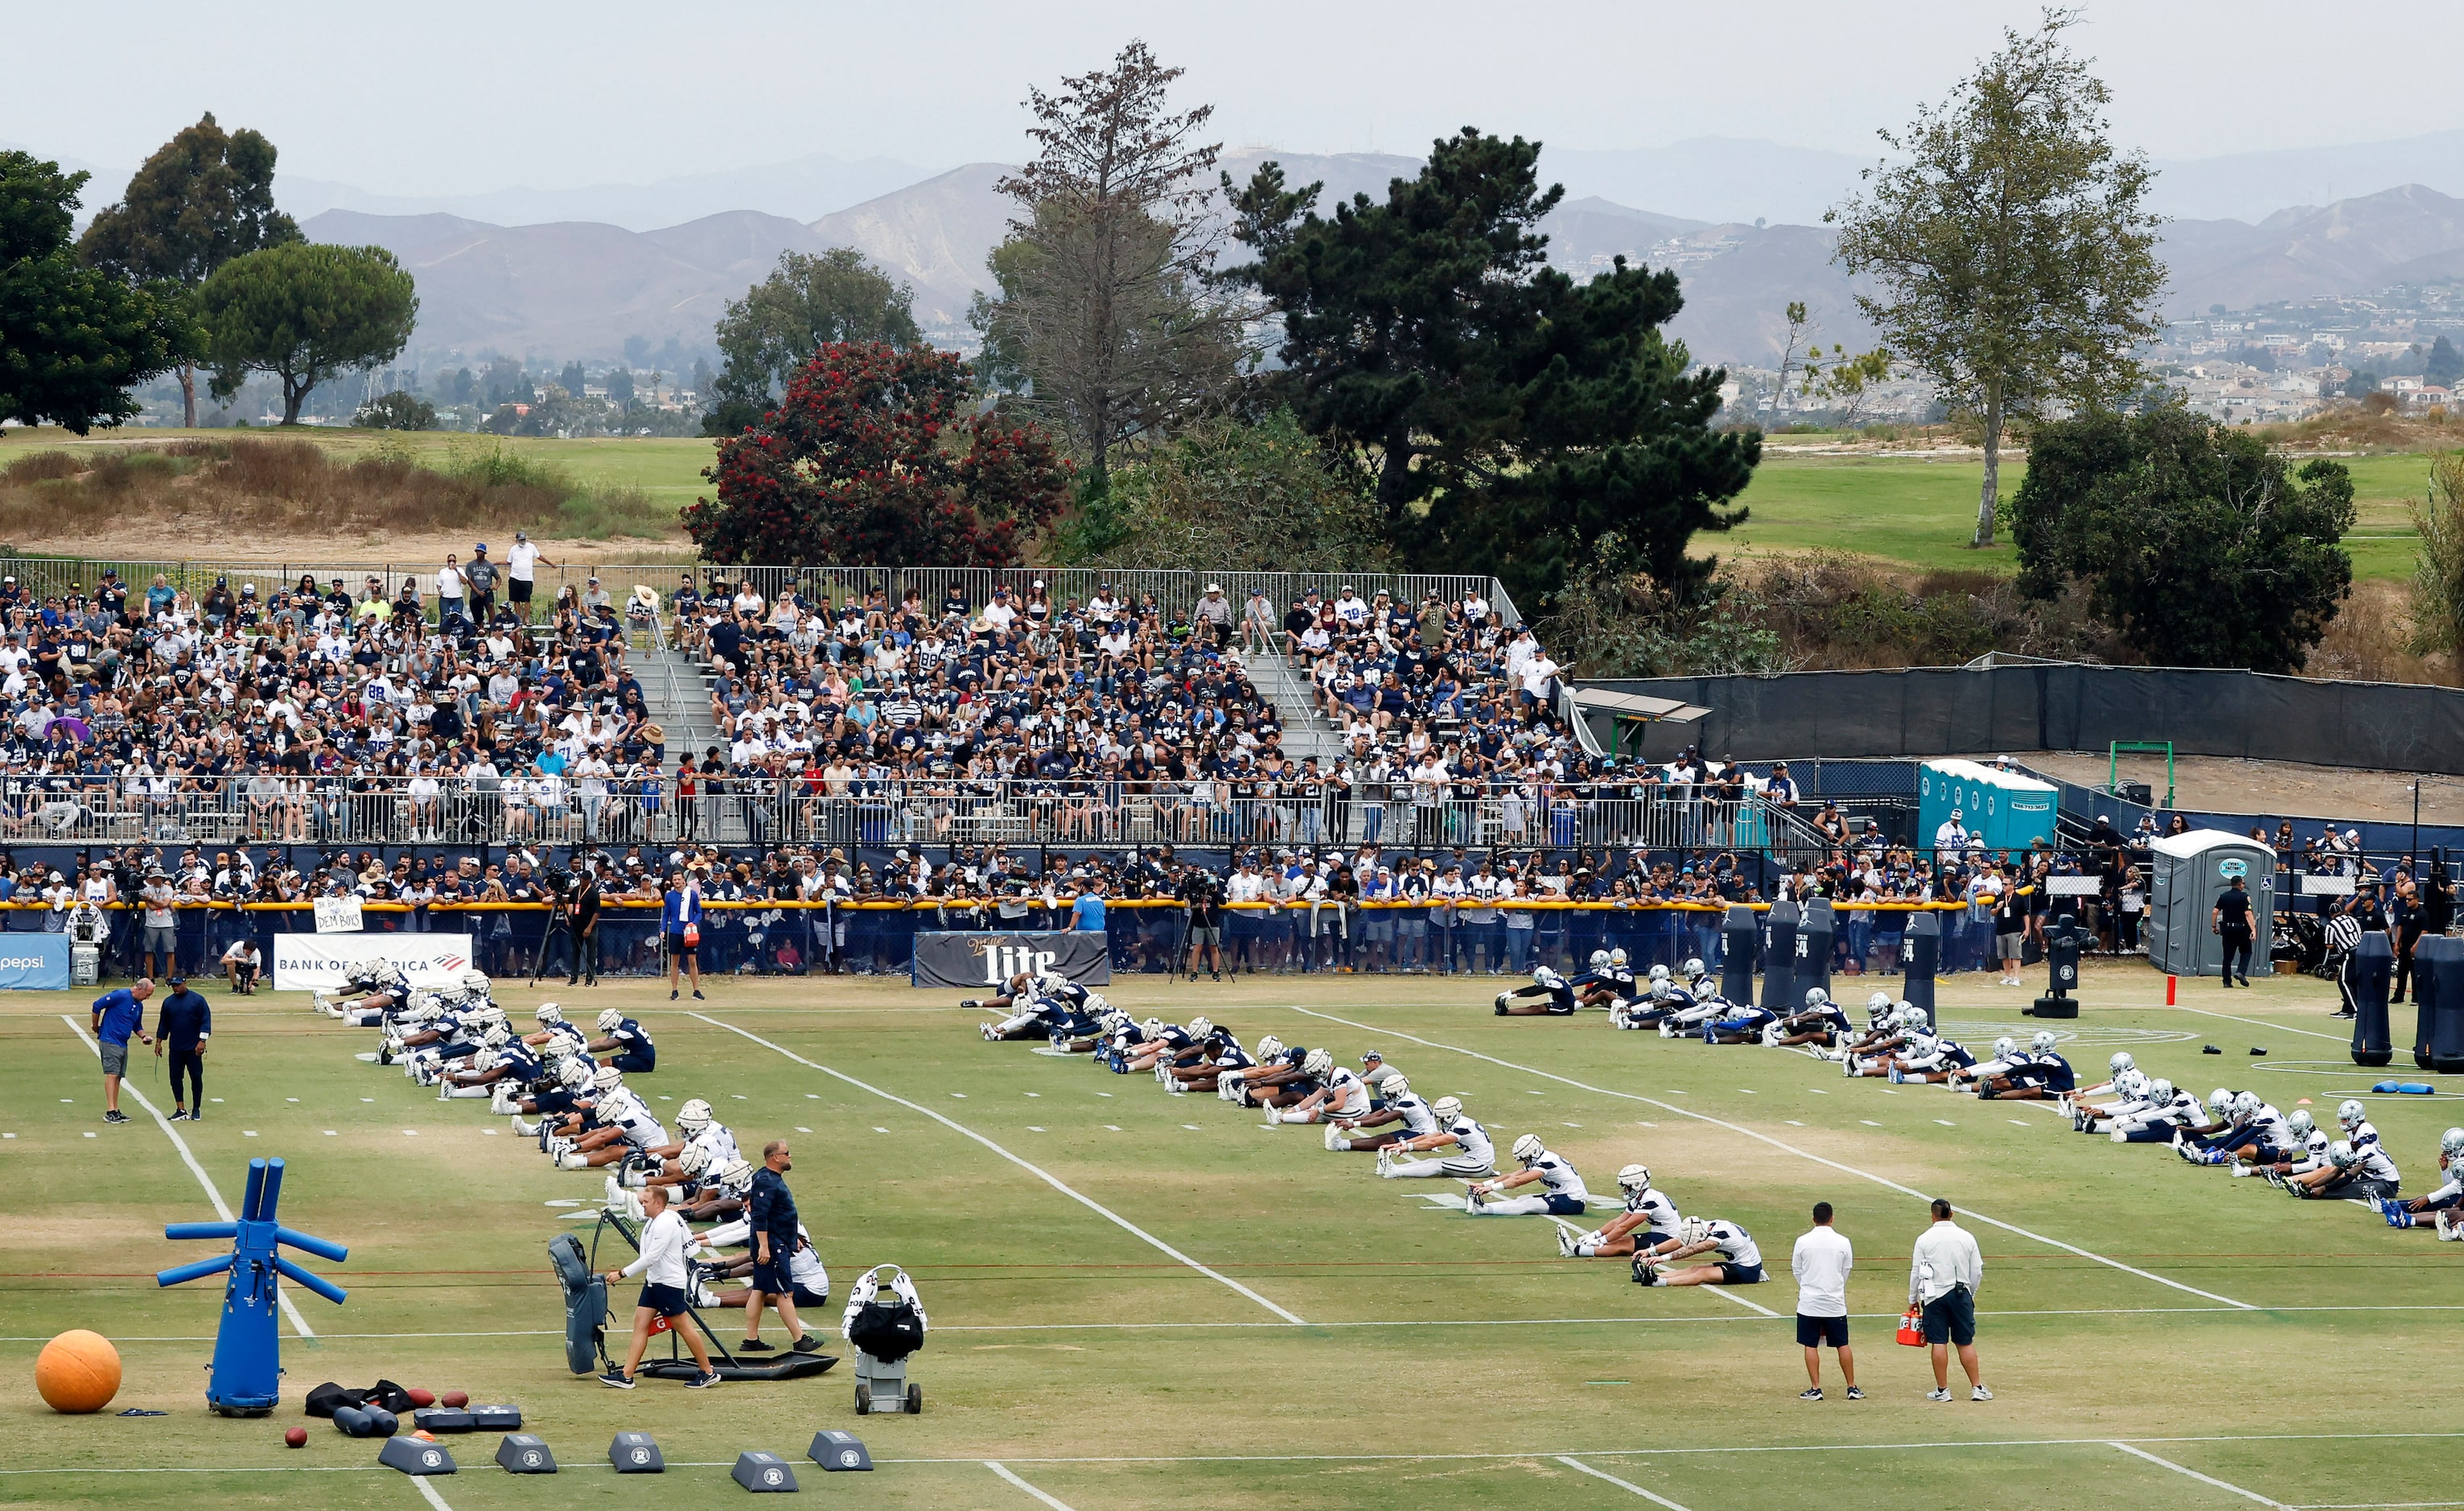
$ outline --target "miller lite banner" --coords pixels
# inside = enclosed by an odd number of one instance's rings
[[[1111,982],[1108,935],[1093,931],[1053,932],[918,931],[914,936],[911,981],[914,987],[1000,989],[1015,973],[1052,971],[1081,985],[1105,986]]]

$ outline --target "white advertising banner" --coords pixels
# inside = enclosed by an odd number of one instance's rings
[[[341,989],[345,970],[354,964],[373,960],[388,960],[402,968],[414,987],[441,987],[449,985],[473,963],[473,940],[467,933],[297,934],[285,933],[273,936],[273,988],[278,991]]]

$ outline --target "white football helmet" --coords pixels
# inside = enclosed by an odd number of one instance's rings
[[[2295,1140],[2305,1141],[2316,1132],[2315,1121],[2309,1110],[2297,1108],[2287,1119],[2288,1131]]]
[[[2039,1054],[2049,1054],[2054,1052],[2057,1045],[2057,1037],[2053,1031],[2039,1030],[2032,1037],[2030,1046],[2033,1051]]]
[[[1640,1164],[1630,1164],[1617,1171],[1617,1182],[1620,1189],[1630,1195],[1637,1194],[1650,1188],[1651,1182],[1651,1173],[1647,1166]]]
[[[2118,1081],[2122,1074],[2133,1068],[2136,1062],[2127,1051],[2117,1051],[2108,1061],[2109,1078]]]
[[[1589,958],[1589,968],[1595,973],[1600,972],[1610,966],[1610,956],[1607,950],[1595,949]]]
[[[1993,1057],[1997,1060],[2007,1060],[2016,1053],[2016,1041],[2013,1036],[2005,1035],[1996,1038],[1993,1045]]]
[[[2348,1131],[2358,1127],[2365,1119],[2365,1110],[2360,1100],[2348,1099],[2340,1103],[2336,1115],[2339,1125]]]
[[[1895,1004],[1887,992],[1875,991],[1869,997],[1865,1006],[1870,1017],[1878,1017],[1893,1011]]]
[[[2451,1127],[2442,1135],[2440,1143],[2441,1153],[2452,1156],[2464,1152],[2464,1127]]]
[[[510,1031],[502,1021],[489,1023],[481,1032],[479,1041],[483,1047],[490,1049],[498,1048],[507,1042],[510,1036]]]
[[[1391,1105],[1396,1103],[1412,1095],[1410,1085],[1406,1078],[1398,1073],[1387,1078],[1384,1085],[1385,1100]]]
[[[2245,1090],[2236,1095],[2233,1101],[2233,1120],[2237,1122],[2246,1122],[2255,1116],[2262,1104],[2255,1092]]]
[[[1707,973],[1701,958],[1688,958],[1681,967],[1682,973],[1689,983],[1698,982]]]
[[[1535,968],[1533,972],[1533,979],[1537,984],[1552,989],[1563,984],[1563,978],[1551,967],[1542,966]]]
[[[1201,1015],[1191,1020],[1187,1027],[1187,1032],[1193,1040],[1202,1042],[1212,1034],[1215,1027],[1209,1018]]]
[[[2338,1169],[2348,1168],[2357,1162],[2357,1156],[2351,1144],[2347,1141],[2339,1140],[2330,1144],[2328,1154],[2331,1165]]]
[[[730,1163],[718,1175],[718,1183],[731,1191],[739,1195],[748,1192],[756,1168],[750,1161],[739,1158]]]
[[[563,1021],[561,1009],[557,1003],[549,1002],[540,1005],[535,1011],[535,1020],[542,1026],[552,1025]]]
[[[597,1027],[604,1035],[615,1033],[625,1020],[621,1009],[610,1008],[604,1011],[597,1019]]]
[[[2229,1121],[2233,1113],[2235,1095],[2230,1088],[2217,1087],[2207,1100],[2207,1106],[2211,1119],[2219,1122]],[[2305,1112],[2299,1114],[2305,1119],[2310,1116]]]
[[[1669,967],[1661,964],[1655,964],[1648,968],[1647,978],[1652,984],[1659,985],[1669,983],[1670,978]]]
[[[1162,1036],[1167,1025],[1159,1016],[1151,1016],[1140,1026],[1148,1041],[1157,1039]]]
[[[579,1091],[592,1083],[595,1073],[591,1063],[585,1058],[577,1056],[565,1059],[561,1065],[558,1074],[559,1081],[569,1091]]]
[[[689,1144],[679,1152],[678,1163],[681,1173],[688,1177],[700,1177],[708,1169],[710,1151],[707,1146],[697,1144]]]
[[[592,1083],[597,1090],[604,1093],[618,1089],[623,1084],[623,1073],[610,1064],[599,1068],[592,1077]]]
[[[2167,1079],[2159,1078],[2149,1085],[2149,1100],[2159,1103],[2170,1103],[2175,1096],[2175,1086]]]
[[[1612,968],[1622,968],[1629,964],[1629,953],[1621,947],[1609,950],[1609,963]]]
[[[1809,1011],[1818,1011],[1830,1006],[1831,1000],[1829,993],[1823,988],[1815,987],[1806,990],[1804,1002],[1805,1010]]]
[[[1463,1101],[1453,1095],[1440,1098],[1432,1106],[1432,1111],[1441,1124],[1449,1123],[1463,1114]]]
[[[1535,1134],[1527,1133],[1516,1140],[1511,1150],[1515,1159],[1528,1168],[1547,1153],[1543,1141]]]
[[[1047,994],[1057,993],[1065,989],[1068,984],[1067,977],[1057,972],[1046,971],[1039,974],[1034,978],[1034,984],[1037,989]]]
[[[490,993],[491,982],[487,974],[474,968],[467,968],[460,973],[458,980],[465,991],[485,998]]]
[[[1099,1016],[1111,1008],[1109,1002],[1101,993],[1089,990],[1083,1006],[1086,1011]]]
[[[1700,1217],[1684,1218],[1681,1225],[1681,1239],[1686,1245],[1707,1242],[1712,1237],[1709,1219]]]
[[[1261,1038],[1254,1053],[1256,1058],[1262,1061],[1284,1053],[1286,1046],[1277,1035],[1269,1033]]]
[[[1322,1079],[1331,1075],[1334,1066],[1331,1052],[1321,1048],[1311,1050],[1304,1059],[1303,1073],[1309,1078]]]
[[[678,1128],[688,1135],[696,1135],[705,1130],[713,1121],[713,1109],[706,1100],[696,1098],[687,1101],[678,1112],[676,1121]]]

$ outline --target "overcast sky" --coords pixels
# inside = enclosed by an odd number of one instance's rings
[[[1307,150],[1422,151],[1430,138],[1466,122],[1575,148],[1648,146],[1711,134],[1863,153],[1917,101],[1937,99],[2008,24],[2033,26],[2037,7],[1991,0],[1768,1],[1749,6],[1250,0],[1234,5],[867,3],[729,4],[709,0],[577,5],[432,0],[413,6],[254,6],[218,11],[165,4],[11,7],[0,139],[104,166],[130,167],[204,110],[272,135],[288,171],[394,194],[640,181],[822,153],[899,158],[928,168],[1022,156],[1024,86],[1099,66],[1133,34],[1188,71],[1183,99],[1215,101],[1223,141]],[[2119,135],[2161,158],[2405,137],[2464,124],[2464,99],[2404,60],[2450,58],[2464,39],[2464,11],[2407,7],[2396,29],[2337,7],[2267,1],[2100,0],[2075,36],[2115,89]]]

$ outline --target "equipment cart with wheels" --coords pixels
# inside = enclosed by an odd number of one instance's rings
[[[863,1274],[852,1286],[842,1324],[843,1337],[857,1349],[856,1414],[921,1413],[923,1401],[920,1386],[908,1382],[906,1360],[923,1345],[927,1322],[912,1279],[895,1264],[884,1264]]]

